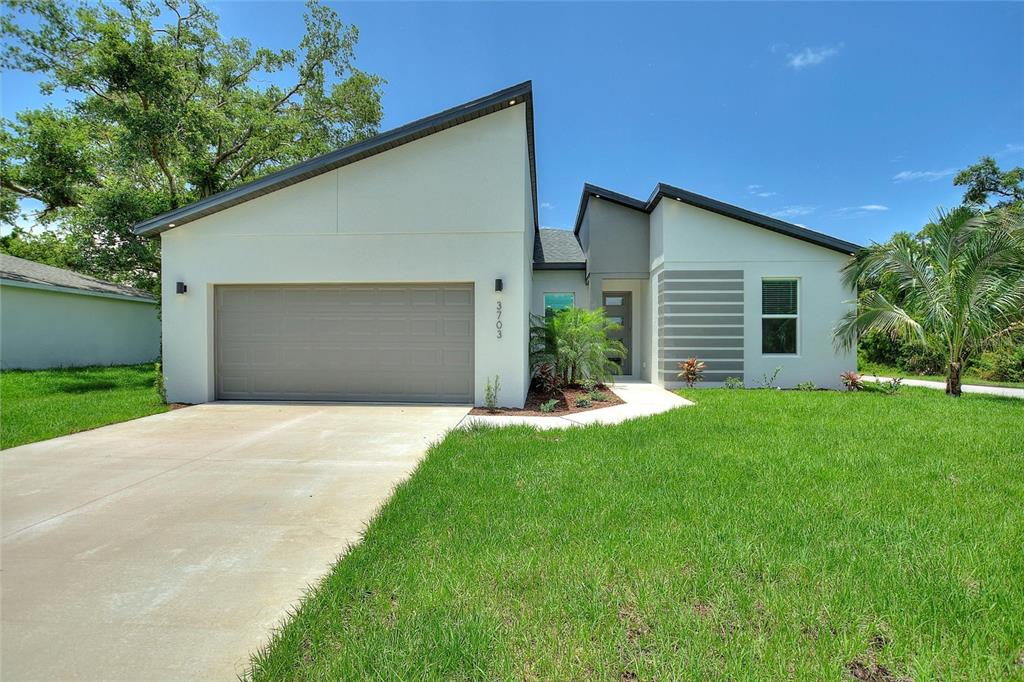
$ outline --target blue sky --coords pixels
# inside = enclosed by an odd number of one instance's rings
[[[956,206],[963,192],[951,184],[953,172],[990,153],[1004,166],[1024,165],[1024,4],[964,3],[728,3],[724,4],[558,3],[333,3],[343,20],[359,26],[358,66],[387,78],[384,101],[386,129],[530,78],[534,84],[541,225],[571,227],[583,182],[590,182],[645,199],[659,180],[860,243],[884,239],[897,229],[917,230],[938,206]],[[225,34],[246,36],[259,46],[294,47],[302,35],[302,5],[297,2],[213,2]],[[3,83],[3,115],[43,103],[32,78],[7,73]]]

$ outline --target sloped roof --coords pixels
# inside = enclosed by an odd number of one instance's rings
[[[790,223],[663,183],[659,183],[646,202],[642,200],[619,193],[589,183],[584,185],[577,214],[574,232],[578,234],[588,202],[591,197],[608,200],[623,206],[647,213],[652,212],[659,202],[664,198],[672,199],[781,234],[792,237],[846,254],[852,255],[863,247],[859,245]]]
[[[574,232],[566,229],[540,228],[534,243],[534,253],[533,257],[535,269],[585,269],[585,257],[577,236]]]
[[[532,190],[534,227],[537,228],[537,189],[533,118],[532,81],[521,83],[402,126],[273,173],[243,185],[219,193],[136,224],[134,230],[136,234],[151,236],[324,173],[511,106],[525,103],[528,147]]]
[[[136,288],[109,282],[71,271],[0,253],[0,279],[10,282],[34,286],[80,291],[84,293],[133,298],[152,302],[156,300],[151,294]]]

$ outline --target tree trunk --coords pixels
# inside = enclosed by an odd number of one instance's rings
[[[961,372],[962,364],[959,362],[950,362],[948,369],[946,387],[945,391],[947,395],[958,397],[961,395]]]

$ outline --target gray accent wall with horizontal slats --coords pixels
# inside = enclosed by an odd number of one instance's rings
[[[678,382],[678,363],[694,356],[706,363],[704,382],[723,382],[728,376],[744,380],[744,274],[742,270],[690,270],[666,269],[657,274],[658,345],[658,369],[664,382]]]

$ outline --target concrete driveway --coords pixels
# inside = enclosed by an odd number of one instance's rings
[[[358,539],[365,524],[397,483],[409,475],[430,445],[468,413],[465,407],[217,403],[192,407],[2,452],[2,582],[0,662],[3,679],[232,679],[308,585],[316,582],[343,549]]]

